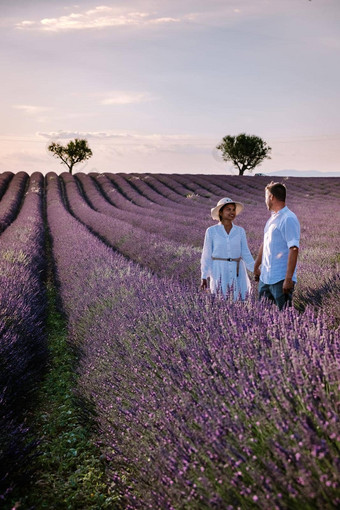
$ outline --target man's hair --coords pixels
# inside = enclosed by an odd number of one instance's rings
[[[282,202],[286,202],[286,187],[284,184],[275,182],[272,181],[267,185],[265,189],[269,191],[276,199]]]

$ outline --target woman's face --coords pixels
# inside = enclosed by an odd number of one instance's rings
[[[236,215],[236,205],[234,204],[226,204],[220,211],[220,218],[222,222],[225,221],[233,221]]]

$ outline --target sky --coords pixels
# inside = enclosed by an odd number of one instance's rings
[[[224,161],[216,147],[224,136],[245,133],[261,137],[272,149],[270,158],[254,171],[268,174],[288,171],[292,175],[340,175],[340,0],[81,0],[76,3],[66,0],[0,0],[1,15],[0,24],[1,91],[0,98],[0,171],[59,172],[67,170],[47,149],[52,140],[65,145],[73,138],[86,138],[94,156],[76,167],[74,171],[103,172],[238,174],[231,164]]]

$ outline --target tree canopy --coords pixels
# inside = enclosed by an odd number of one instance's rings
[[[234,166],[238,168],[239,172],[239,175],[243,175],[246,170],[250,172],[266,158],[270,159],[271,146],[270,148],[266,142],[259,137],[253,135],[249,135],[242,133],[236,136],[232,136],[228,135],[223,138],[221,142],[216,148],[222,152],[222,156],[225,161],[231,161]]]
[[[65,147],[58,143],[53,142],[48,146],[48,150],[55,156],[60,158],[62,163],[64,163],[68,168],[70,173],[72,174],[73,167],[77,164],[90,158],[93,154],[91,149],[89,148],[87,140],[83,139],[77,139],[77,138],[73,141],[71,140]]]

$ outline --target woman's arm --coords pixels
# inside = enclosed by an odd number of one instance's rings
[[[209,229],[207,229],[205,235],[204,243],[201,258],[201,284],[200,288],[203,290],[208,288],[208,278],[211,272],[212,250],[212,238]]]

